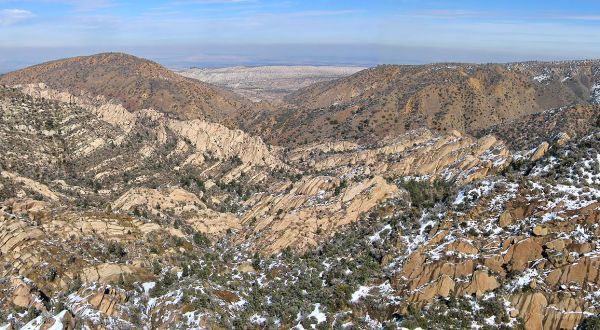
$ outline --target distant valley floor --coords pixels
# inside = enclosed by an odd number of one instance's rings
[[[256,101],[265,100],[273,102],[279,101],[287,94],[315,83],[337,79],[351,75],[366,68],[358,67],[328,66],[260,66],[253,67],[199,68],[177,70],[176,72],[184,76],[222,87],[230,89],[237,93]]]

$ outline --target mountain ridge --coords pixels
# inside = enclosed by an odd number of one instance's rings
[[[113,98],[129,110],[153,108],[168,115],[183,119],[201,119],[223,124],[230,128],[240,128],[251,134],[260,136],[271,145],[293,146],[316,141],[348,140],[363,143],[401,134],[407,130],[424,127],[444,132],[455,130],[472,134],[505,121],[555,108],[577,104],[596,105],[600,100],[600,64],[598,60],[543,62],[538,61],[495,64],[440,63],[420,65],[383,65],[363,70],[346,77],[316,83],[284,95],[284,103],[253,102],[229,90],[183,77],[155,63],[122,53],[104,53],[95,55],[52,61],[0,76],[0,84],[11,85],[45,83],[53,89],[67,91],[74,95],[104,96],[107,100]]]
[[[87,94],[94,96],[103,96],[109,99],[115,99],[130,111],[152,108],[182,119],[205,119],[224,124],[230,127],[236,127],[235,117],[241,112],[253,108],[254,104],[248,100],[229,91],[192,79],[183,77],[154,62],[123,53],[101,53],[101,54],[56,60],[8,73],[0,76],[0,83],[7,85],[17,85],[43,83],[54,89],[65,91],[77,96]]]
[[[267,115],[249,126],[257,125],[256,132],[264,131],[260,121],[277,123],[273,126],[269,123],[270,135],[264,138],[272,143],[290,143],[295,144],[327,139],[358,139],[364,141],[372,141],[418,127],[427,127],[442,131],[457,130],[468,133],[518,117],[574,104],[595,104],[600,80],[600,61],[574,61],[555,63],[538,62],[476,65],[470,64],[392,65],[384,65],[361,71],[351,76],[328,82],[318,83],[287,95],[285,99],[292,106],[282,112]],[[301,130],[290,130],[299,126]],[[270,122],[268,116],[275,116]]]

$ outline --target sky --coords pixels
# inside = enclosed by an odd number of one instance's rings
[[[135,1],[113,0],[0,0],[0,73],[52,59],[110,51],[120,51],[152,59],[172,68],[278,64],[350,65],[369,66],[386,63],[414,64],[436,62],[502,62],[528,60],[547,60],[600,58],[600,1],[556,0],[534,1],[521,0],[487,1],[461,0],[337,0],[157,0]]]

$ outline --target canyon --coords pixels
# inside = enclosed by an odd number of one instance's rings
[[[156,329],[303,328],[572,329],[598,316],[600,189],[600,134],[599,105],[600,61],[532,62],[505,64],[441,64],[360,68],[248,68],[171,71],[156,63],[124,54],[109,53],[45,63],[0,76],[0,329]]]

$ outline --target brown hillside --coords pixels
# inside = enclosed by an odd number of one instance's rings
[[[255,131],[266,135],[270,143],[295,144],[332,139],[349,139],[367,142],[372,142],[389,135],[396,135],[410,129],[427,127],[442,131],[457,130],[470,133],[522,116],[577,103],[590,104],[596,101],[594,86],[600,81],[600,67],[597,61],[577,61],[549,63],[535,62],[508,64],[437,64],[413,66],[385,65],[362,71],[349,77],[329,82],[315,84],[287,96],[286,101],[292,105],[289,110],[274,114],[275,118],[263,117],[250,124],[259,128]]]
[[[233,93],[208,84],[180,76],[154,62],[122,53],[105,53],[91,56],[78,57],[54,61],[37,65],[1,76],[0,83],[7,85],[45,83],[50,88],[68,92],[74,95],[88,94],[94,97],[100,95],[123,104],[129,111],[152,108],[180,119],[203,119],[236,127],[234,118],[241,112],[254,107],[253,103]]]

